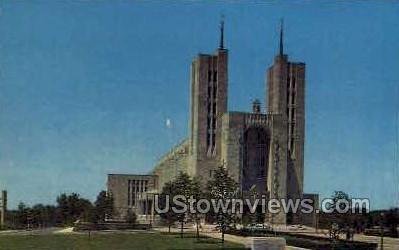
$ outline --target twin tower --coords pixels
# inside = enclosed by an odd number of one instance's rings
[[[158,161],[149,175],[130,175],[112,174],[108,175],[108,192],[112,194],[114,199],[116,216],[123,218],[131,208],[139,215],[148,215],[149,208],[147,194],[160,192],[166,183],[171,181],[182,171],[193,177],[197,177],[204,183],[211,178],[215,170],[220,166],[224,166],[239,185],[242,192],[254,191],[271,199],[304,198],[318,199],[317,195],[303,194],[305,119],[305,63],[289,62],[283,48],[283,30],[281,26],[279,52],[275,57],[273,65],[267,69],[266,74],[267,96],[266,94],[267,111],[263,112],[259,101],[253,101],[251,112],[242,112],[228,111],[228,51],[224,45],[224,25],[222,21],[220,31],[220,45],[214,54],[199,54],[193,61],[191,67],[191,77],[189,135],[184,141],[172,149]],[[273,218],[275,223],[293,223],[310,224],[315,222],[315,217],[281,213]]]
[[[224,25],[222,21],[220,29],[220,46],[213,55],[200,54],[193,60],[191,68],[191,94],[188,151],[189,156],[187,170],[190,175],[199,177],[205,181],[212,177],[213,170],[221,165],[225,166],[240,185],[243,192],[256,189],[258,193],[267,195],[271,198],[299,198],[303,196],[305,119],[305,63],[290,62],[284,53],[283,40],[283,30],[282,25],[280,31],[279,52],[275,57],[273,65],[267,69],[266,74],[267,93],[265,100],[267,111],[263,113],[259,101],[253,101],[252,112],[228,112],[228,51],[224,46]]]

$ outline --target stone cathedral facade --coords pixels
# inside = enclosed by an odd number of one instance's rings
[[[121,175],[113,174],[108,176],[108,190],[114,197],[116,209],[121,215],[131,206],[141,213],[148,214],[148,202],[138,205],[147,192],[159,192],[165,183],[174,179],[180,171],[186,172],[191,176],[200,178],[204,183],[212,176],[212,172],[221,165],[225,166],[244,192],[255,188],[259,194],[263,194],[270,198],[298,198],[303,197],[305,121],[305,64],[301,62],[292,62],[284,52],[283,47],[283,29],[280,30],[280,43],[279,50],[274,59],[273,65],[265,69],[265,83],[267,90],[264,100],[267,105],[266,112],[262,111],[261,103],[257,100],[253,101],[251,112],[228,111],[228,59],[229,51],[224,47],[222,22],[220,36],[220,45],[213,54],[199,54],[191,64],[189,136],[165,155],[156,165],[150,175],[143,176],[137,175]],[[287,218],[287,214],[280,214],[276,220],[280,223],[295,223],[295,218]]]

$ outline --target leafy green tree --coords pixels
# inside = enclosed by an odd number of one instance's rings
[[[398,237],[398,230],[397,230],[399,222],[399,208],[391,208],[393,209],[389,209],[386,213],[384,213],[385,220],[384,218],[384,223],[387,228],[389,228],[392,237]]]
[[[213,173],[212,179],[208,180],[207,187],[208,196],[212,199],[218,202],[222,202],[226,205],[228,200],[231,200],[236,197],[236,192],[238,189],[238,185],[233,178],[230,177],[227,170],[224,166],[219,166]],[[224,235],[228,226],[237,220],[236,215],[232,213],[232,207],[226,211],[222,211],[219,209],[214,215],[222,233],[222,241],[224,244]]]
[[[178,176],[174,180],[170,182],[165,184],[161,193],[159,203],[161,209],[165,208],[168,204],[169,210],[165,213],[161,213],[160,216],[163,220],[168,225],[170,233],[170,228],[175,222],[179,222],[180,226],[180,234],[183,238],[184,228],[184,222],[188,219],[189,211],[182,213],[175,213],[172,208],[174,204],[173,203],[173,197],[178,195],[184,197],[184,200],[178,200],[181,202],[189,209],[189,200],[192,195],[193,197],[193,191],[198,192],[194,195],[198,195],[199,183],[193,181],[187,173],[180,172]],[[169,199],[166,198],[168,195]]]
[[[180,172],[180,173],[177,177],[172,183],[174,190],[173,194],[176,195],[180,195],[185,197],[185,201],[181,201],[188,207],[188,199],[190,198],[192,191],[192,180],[189,176],[189,175],[183,172]],[[185,213],[181,213],[177,214],[177,219],[180,224],[180,234],[181,238],[183,238],[184,228],[184,224],[187,218],[187,212]]]
[[[202,190],[201,184],[199,180],[199,179],[196,178],[191,181],[190,193],[190,197],[193,198],[196,202],[193,203],[194,209],[191,209],[190,213],[190,215],[191,219],[195,222],[196,226],[196,234],[197,240],[199,237],[199,227],[200,221],[202,216],[199,213],[196,208],[197,206],[197,202],[201,199],[205,197],[205,195],[203,191]],[[193,214],[191,211],[194,211]]]
[[[28,217],[30,209],[25,203],[21,202],[18,205],[18,206],[17,210],[15,214],[15,218],[17,226],[18,227],[25,227],[28,223]]]
[[[96,200],[94,204],[95,206],[95,217],[96,221],[103,222],[104,222],[106,218],[112,216],[114,208],[114,203],[113,198],[110,194],[109,196],[106,191],[101,191],[98,195]]]
[[[333,201],[332,208],[338,209],[337,208],[337,204],[338,206],[341,210],[345,209],[345,204],[341,202],[341,203],[338,204],[339,201],[345,200],[349,203],[350,202],[349,195],[346,193],[342,191],[334,191],[334,193],[332,197]]]
[[[168,226],[168,230],[170,234],[171,228],[171,227],[174,223],[178,221],[178,215],[173,212],[171,208],[172,204],[172,199],[174,192],[175,194],[174,186],[172,182],[167,182],[164,186],[159,197],[158,203],[160,209],[166,209],[164,208],[168,207],[170,208],[164,213],[160,213],[161,220]],[[169,197],[168,199],[166,198]]]
[[[349,195],[346,193],[342,191],[334,191],[333,195],[332,196],[333,203],[331,204],[330,209],[334,209],[333,213],[332,214],[333,218],[333,222],[335,222],[339,227],[341,229],[345,228],[352,224],[351,219],[350,211],[351,207]],[[347,205],[349,204],[349,208],[348,213],[343,214],[339,213],[338,209],[343,210],[344,210]],[[347,201],[347,204],[343,202],[341,201]]]
[[[60,223],[66,225],[70,225],[74,223],[74,222],[78,220],[91,221],[92,215],[93,207],[92,203],[88,200],[83,198],[80,198],[79,194],[73,193],[69,195],[63,194],[57,197],[57,216]]]
[[[32,226],[37,227],[46,227],[55,225],[55,213],[56,209],[55,207],[50,205],[36,204],[31,209]]]

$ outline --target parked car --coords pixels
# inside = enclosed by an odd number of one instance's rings
[[[248,224],[245,228],[253,230],[258,230],[263,229],[261,230],[265,229],[269,230],[272,228],[267,224],[261,224],[251,223],[253,224]]]
[[[290,230],[305,230],[306,228],[302,225],[289,225],[288,228]]]

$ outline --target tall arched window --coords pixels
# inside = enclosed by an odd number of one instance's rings
[[[270,142],[270,136],[267,130],[263,128],[253,127],[246,130],[244,134],[244,148],[243,171],[243,190],[249,190],[255,185],[258,193],[262,194],[266,192],[269,154]]]

